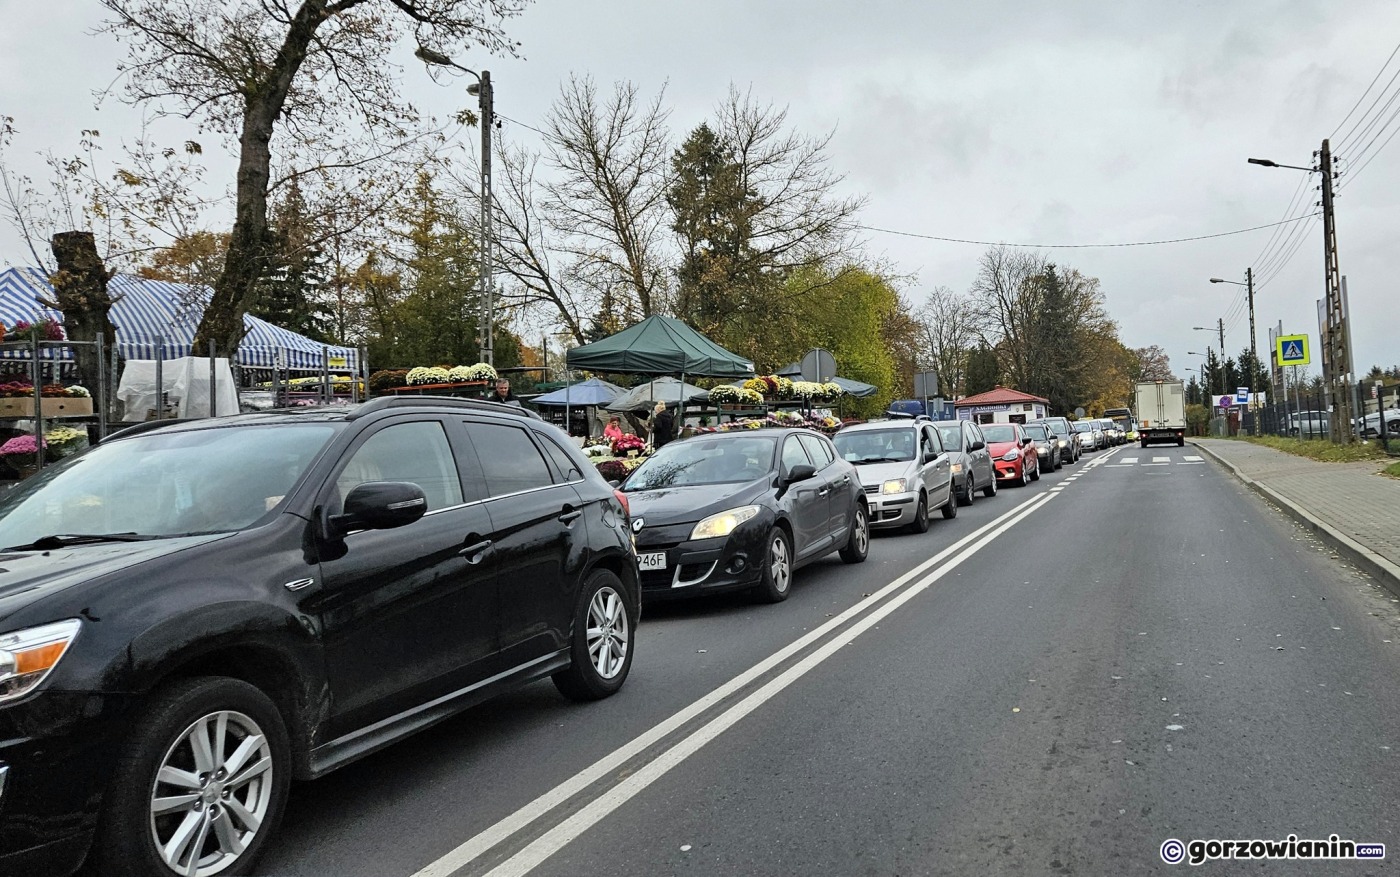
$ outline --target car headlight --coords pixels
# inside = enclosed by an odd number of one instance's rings
[[[1057,442],[1059,447],[1063,448],[1068,446],[1068,442],[1065,438],[1061,438],[1057,440]]]
[[[1004,461],[1016,461],[1020,456],[1020,452],[1014,449],[1006,452],[1001,458]]]
[[[960,463],[952,463],[951,466],[951,474],[960,474],[963,469],[963,465]]]
[[[0,703],[23,696],[38,686],[61,659],[81,627],[81,622],[75,618],[24,630],[0,634]]]
[[[690,540],[698,539],[724,537],[728,535],[741,524],[757,516],[761,510],[758,506],[747,506],[728,510],[706,517],[696,524],[691,533]]]
[[[882,494],[897,494],[907,492],[907,479],[903,478],[887,480],[883,482],[882,489]]]

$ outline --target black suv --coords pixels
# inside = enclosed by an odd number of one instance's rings
[[[245,873],[276,831],[292,778],[313,779],[508,689],[550,676],[564,696],[583,701],[615,693],[628,675],[640,592],[625,503],[561,432],[515,407],[417,396],[377,400],[347,409],[304,409],[136,427],[22,482],[0,500],[0,598],[0,875],[71,873],[88,857],[102,876]]]

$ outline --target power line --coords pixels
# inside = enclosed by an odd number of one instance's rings
[[[1400,44],[1397,45],[1365,90],[1348,113],[1338,125],[1329,138],[1335,138],[1337,133],[1352,115],[1381,76],[1388,67],[1390,63],[1400,51]]]
[[[1347,174],[1347,178],[1343,182],[1338,188],[1339,191],[1349,185],[1352,180],[1378,155],[1400,131],[1400,127],[1396,127],[1376,151],[1359,167]]]
[[[1311,213],[1278,222],[1225,232],[1187,237],[1157,240],[1090,244],[1011,243],[1003,241],[992,241],[955,238],[895,230],[863,225],[855,227],[868,231],[943,242],[979,245],[984,246],[1003,246],[1017,248],[1046,249],[1070,249],[1115,248],[1160,245],[1191,242],[1218,238],[1248,233],[1291,223],[1320,214]]]
[[[1315,227],[1315,223],[1301,227],[1305,230],[1296,239],[1291,250],[1285,258],[1277,264],[1270,276],[1257,283],[1255,287],[1256,294],[1267,284],[1278,277],[1300,248],[1303,242],[1310,236],[1306,233]]]
[[[1262,250],[1249,264],[1256,266],[1260,265],[1265,258],[1267,254],[1272,255],[1271,250],[1275,246],[1282,243],[1282,236],[1286,236],[1285,227],[1281,225],[1276,227]],[[1281,217],[1285,218],[1293,214],[1301,205],[1299,198],[1310,179],[1310,175],[1302,175],[1299,180],[1298,186]],[[1290,227],[1287,231],[1293,231]]]
[[[1306,235],[1308,228],[1307,223],[1299,223],[1287,233],[1274,253],[1262,263],[1254,266],[1256,277],[1262,277],[1269,274],[1281,264],[1284,259],[1284,255],[1294,244],[1295,238]]]
[[[1400,75],[1400,67],[1377,95],[1372,103],[1338,142],[1335,151],[1339,152],[1344,149],[1347,141],[1385,95],[1387,91]]]
[[[1380,120],[1387,113],[1400,97],[1400,88],[1397,88],[1391,95],[1388,101],[1359,134],[1358,139],[1365,138],[1372,130]],[[1370,147],[1385,129],[1395,118],[1395,114],[1392,114],[1381,127],[1374,137],[1363,147],[1359,150],[1353,150],[1342,159],[1352,162],[1359,161]]]
[[[496,118],[521,126],[534,132],[547,138],[549,135],[537,128],[504,115],[498,112],[494,113]]]

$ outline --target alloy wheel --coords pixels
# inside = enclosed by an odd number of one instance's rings
[[[264,732],[248,715],[227,709],[204,715],[179,735],[163,757],[150,796],[150,832],[160,859],[175,873],[192,877],[212,877],[233,865],[257,836],[267,815],[274,791],[272,750]]]
[[[629,624],[622,597],[612,588],[607,586],[598,589],[589,602],[586,636],[589,656],[599,676],[606,680],[617,676],[625,666],[629,639]]]
[[[770,541],[769,555],[770,575],[775,588],[780,593],[786,592],[790,586],[791,570],[791,563],[786,540],[780,532],[775,532]]]

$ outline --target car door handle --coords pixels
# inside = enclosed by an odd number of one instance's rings
[[[820,490],[816,492],[818,496],[827,496],[830,491],[830,487],[824,487]]]
[[[459,556],[466,557],[469,563],[475,565],[481,561],[485,551],[493,544],[493,540],[483,540],[463,548],[458,552]]]
[[[582,516],[582,510],[572,509],[573,510],[567,509],[557,517],[559,521],[568,524]]]

